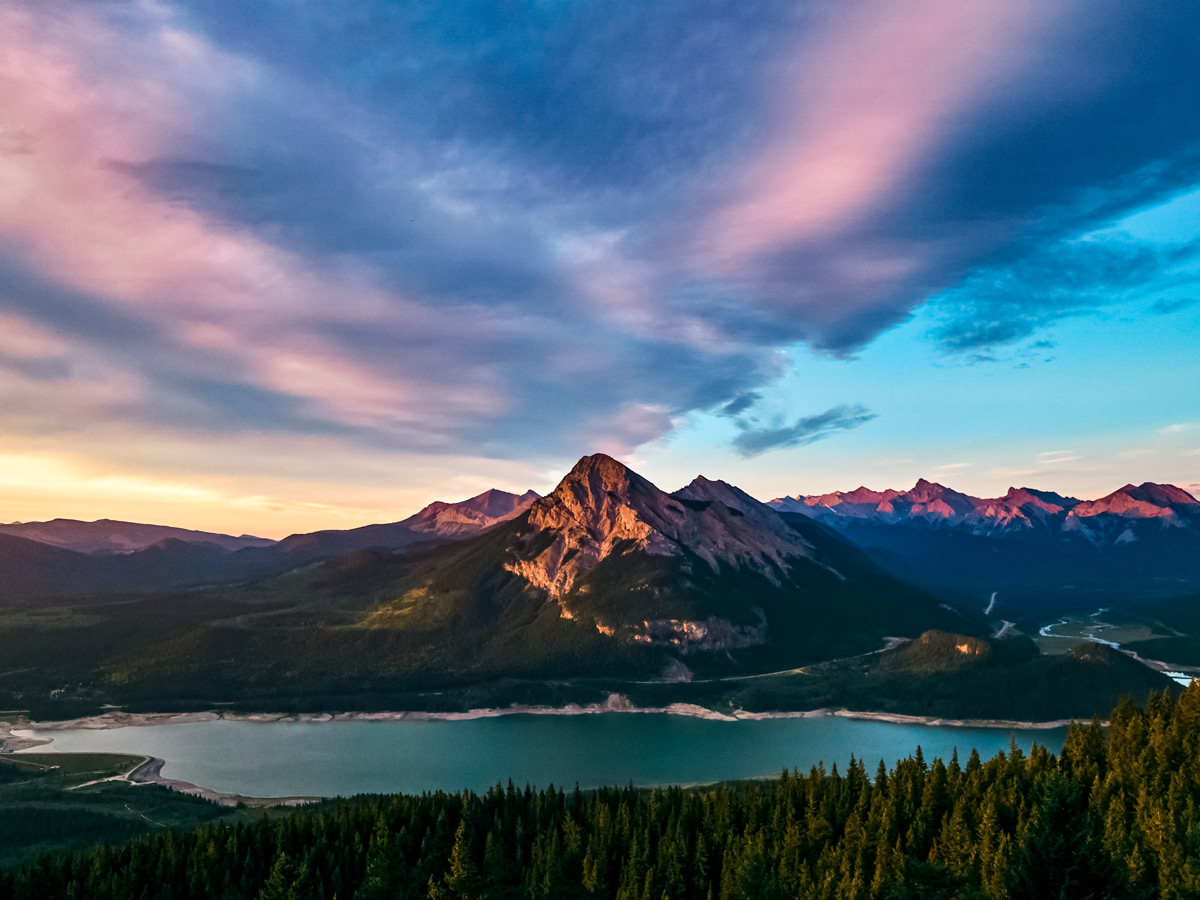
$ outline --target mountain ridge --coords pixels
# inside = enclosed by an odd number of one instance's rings
[[[246,534],[235,536],[222,533],[151,524],[130,522],[105,518],[89,521],[66,518],[56,518],[40,522],[14,522],[0,525],[0,533],[83,553],[127,553],[145,549],[164,540],[173,539],[194,543],[212,544],[233,552],[248,547],[267,547],[276,544],[273,540]]]
[[[465,500],[455,502],[435,501],[407,518],[391,523],[370,524],[351,529],[327,530],[289,535],[277,543],[276,549],[281,553],[297,557],[315,558],[373,548],[399,550],[420,542],[439,539],[458,539],[472,535],[521,514],[538,496],[533,490],[518,495],[496,489],[490,489]]]
[[[861,547],[894,574],[946,598],[985,597],[998,591],[1006,603],[1018,605],[1068,602],[1109,606],[1200,589],[1200,502],[1181,487],[1151,483],[1128,484],[1096,500],[1082,500],[1028,487],[1012,487],[1000,498],[974,498],[922,479],[909,491],[872,491],[868,489],[775,499],[768,505],[827,525]]]
[[[1188,492],[1174,485],[1145,482],[1137,486],[1128,484],[1103,497],[1088,501],[1028,487],[1010,487],[1003,496],[995,498],[974,497],[921,477],[912,489],[876,491],[863,487],[848,492],[836,491],[823,494],[786,496],[773,499],[767,504],[781,510],[795,512],[836,524],[838,519],[868,519],[888,524],[920,521],[934,527],[965,527],[977,533],[1030,529],[1040,522],[1056,518],[1082,520],[1107,515],[1133,519],[1161,518],[1165,524],[1187,527],[1200,523],[1200,502]]]
[[[0,601],[35,596],[58,596],[71,593],[136,593],[205,584],[216,584],[271,577],[316,561],[358,551],[377,549],[393,552],[424,543],[464,539],[519,514],[533,501],[534,492],[517,495],[493,489],[458,503],[434,502],[401,522],[364,526],[354,529],[291,535],[277,542],[259,538],[249,546],[234,539],[232,546],[205,539],[209,533],[130,523],[126,533],[145,536],[142,545],[116,553],[100,540],[108,519],[82,525],[97,525],[102,530],[82,529],[86,539],[79,547],[70,547],[0,531],[0,565],[9,575],[0,587]]]

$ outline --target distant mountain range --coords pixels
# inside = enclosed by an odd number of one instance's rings
[[[957,528],[984,535],[1023,533],[1039,529],[1059,529],[1077,533],[1097,544],[1137,541],[1137,523],[1147,519],[1164,528],[1200,529],[1200,502],[1179,487],[1146,482],[1136,488],[1131,483],[1096,501],[1082,501],[1047,491],[1011,487],[1002,498],[980,499],[922,479],[910,491],[874,491],[863,487],[847,492],[776,498],[769,504],[781,511],[797,512],[833,524],[846,519],[865,520],[881,524],[917,524],[928,527]]]
[[[278,542],[249,536],[240,537],[161,526],[100,520],[92,522],[58,519],[47,522],[0,525],[0,568],[7,574],[0,586],[0,600],[23,597],[82,593],[143,592],[203,584],[214,584],[272,576],[318,560],[369,548],[397,550],[427,541],[460,540],[522,512],[538,495],[531,491],[521,496],[491,489],[459,503],[436,502],[402,521],[345,530],[292,535]]]
[[[933,590],[982,594],[1004,590],[1010,599],[1038,602],[1056,594],[1061,601],[1073,592],[1084,602],[1116,603],[1146,595],[1180,594],[1200,584],[1200,502],[1177,486],[1148,483],[1125,486],[1098,500],[1084,501],[1047,491],[1012,487],[1000,498],[976,498],[921,479],[910,491],[875,491],[862,487],[852,491],[778,498],[768,504],[778,510],[806,515],[839,531],[897,574]]]
[[[311,708],[410,708],[454,702],[472,706],[527,697],[528,702],[603,700],[607,690],[627,690],[629,684],[678,685],[697,679],[785,670],[812,662],[878,650],[889,636],[915,637],[929,628],[987,633],[983,616],[959,613],[887,573],[835,532],[802,516],[778,513],[729,484],[700,478],[670,495],[607,455],[584,457],[547,497],[487,495],[455,510],[442,504],[406,521],[403,531],[353,531],[349,540],[407,540],[414,525],[453,538],[409,543],[400,551],[375,544],[304,563],[311,546],[240,549],[227,558],[287,558],[287,569],[234,584],[136,597],[42,600],[20,607],[20,622],[45,621],[48,627],[7,643],[0,627],[0,649],[10,670],[21,670],[22,694],[1,703],[29,704],[31,679],[41,678],[46,686],[78,685],[57,696],[84,709],[106,702],[203,706],[215,700],[259,706],[285,702]],[[43,661],[50,649],[73,642],[79,650]]]
[[[128,553],[144,549],[167,540],[211,544],[229,552],[249,547],[265,547],[273,545],[275,541],[248,535],[235,536],[164,526],[134,523],[105,519],[89,522],[60,518],[45,522],[0,524],[0,535],[9,535],[83,553]]]

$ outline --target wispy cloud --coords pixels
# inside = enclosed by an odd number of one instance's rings
[[[1200,301],[1200,297],[1193,296],[1168,299],[1161,299],[1154,302],[1151,306],[1152,311],[1161,315],[1166,315],[1188,309],[1194,306]]]
[[[743,393],[720,408],[717,414],[726,417],[735,417],[748,410],[763,398],[762,392],[752,391]]]
[[[876,418],[876,414],[857,404],[834,407],[822,413],[797,419],[792,424],[776,427],[744,429],[733,441],[733,446],[742,457],[749,458],[772,450],[807,445],[832,436],[838,432],[856,428]]]
[[[1039,453],[1036,458],[1038,465],[1043,466],[1060,465],[1078,461],[1083,458],[1073,451],[1066,450],[1064,451],[1047,451]]]
[[[784,70],[786,81],[772,117],[773,139],[762,153],[748,163],[739,190],[710,218],[706,261],[735,268],[760,264],[764,257],[852,230],[881,208],[891,205],[946,135],[946,127],[1012,83],[1030,61],[1030,41],[1054,23],[1056,13],[1047,5],[1022,2],[999,4],[963,4],[945,0],[922,0],[906,4],[870,3],[842,6],[802,39],[797,61]],[[871,267],[861,274],[869,281],[906,275],[914,261],[900,254],[856,260]]]
[[[1157,245],[1123,236],[1062,241],[1032,253],[1016,263],[977,270],[961,286],[938,297],[934,308],[943,321],[931,331],[932,337],[950,352],[969,353],[1026,339],[1055,321],[1116,305],[1175,282],[1200,280],[1200,244]],[[1034,341],[1039,347],[1048,342]]]

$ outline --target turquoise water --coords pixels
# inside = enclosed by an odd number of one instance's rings
[[[456,721],[259,722],[222,720],[118,728],[34,731],[35,736],[54,739],[39,751],[137,753],[165,759],[162,775],[225,792],[261,797],[353,795],[357,793],[480,790],[511,779],[517,784],[573,786],[690,784],[776,775],[785,768],[808,769],[819,762],[844,769],[852,754],[863,759],[872,774],[881,758],[890,766],[920,746],[927,760],[939,755],[947,760],[956,747],[963,762],[973,747],[986,759],[1009,747],[1012,737],[1027,753],[1033,741],[1057,752],[1065,738],[1065,729],[1025,730],[906,725],[829,716],[751,721],[715,721],[665,714],[608,713],[588,715],[516,715]]]

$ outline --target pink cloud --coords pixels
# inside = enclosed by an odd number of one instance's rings
[[[114,163],[137,162],[168,156],[188,140],[196,105],[206,103],[188,85],[203,84],[206,91],[251,91],[259,75],[253,68],[173,28],[163,13],[158,31],[126,44],[79,8],[46,23],[16,9],[0,9],[0,93],[4,98],[0,148],[0,239],[8,248],[18,248],[25,263],[66,285],[154,321],[201,365],[229,377],[304,399],[320,415],[352,426],[449,425],[455,416],[495,414],[504,411],[499,389],[467,364],[441,378],[435,395],[424,381],[362,363],[321,333],[328,323],[403,328],[408,334],[444,337],[488,329],[487,315],[466,321],[378,288],[367,273],[344,267],[317,269],[305,259],[249,232],[154,195]],[[26,322],[23,331],[6,337],[6,344],[49,354],[52,346]],[[133,58],[156,74],[125,69],[121,61]],[[90,68],[92,59],[114,63]]]
[[[69,350],[69,344],[50,330],[23,317],[0,311],[0,358],[7,358],[23,361],[61,360],[67,357]]]
[[[1021,1],[994,3],[931,0],[903,3],[878,1],[841,5],[799,50],[795,62],[786,70],[765,148],[746,163],[729,196],[704,222],[696,246],[706,267],[726,276],[746,271],[764,256],[804,243],[823,241],[858,225],[904,188],[906,179],[930,162],[942,141],[962,125],[961,118],[1005,89],[1027,66],[1039,38],[1055,25],[1066,5]],[[854,276],[858,278],[891,278],[898,263],[884,251],[881,259],[866,261],[878,271]]]

